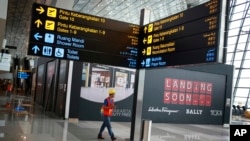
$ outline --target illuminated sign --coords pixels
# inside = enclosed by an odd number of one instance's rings
[[[208,62],[215,62],[217,58],[216,46],[212,48],[204,48],[193,50],[181,52],[172,53],[161,55],[157,55],[146,57],[144,57],[140,58],[140,63],[141,67],[147,68],[154,67],[172,66],[177,65],[190,64],[194,64]]]
[[[76,12],[38,4],[34,3],[32,10],[31,29],[29,46],[27,55],[31,55],[86,62],[99,63],[111,65],[135,68],[144,68],[168,66],[191,64],[217,62],[222,57],[218,47],[223,45],[223,37],[221,33],[223,28],[221,20],[221,15],[223,15],[222,0],[212,0],[208,2],[187,10],[153,22],[141,27],[137,25],[132,24]],[[139,37],[139,29],[143,30],[142,31]]]
[[[60,59],[64,59],[97,63],[135,68],[137,65],[138,43],[139,25],[136,25],[104,18],[66,10],[34,3],[33,5],[32,12],[30,40],[28,51],[28,55],[33,55],[47,57],[51,57]]]
[[[183,12],[178,13],[173,15],[146,25],[145,27],[144,25],[144,33],[148,33],[157,31],[175,26],[181,24],[182,24],[199,19],[206,17],[209,15],[218,14],[220,11],[221,13],[220,6],[220,0],[211,0],[211,1],[206,3],[192,8]]]
[[[29,79],[31,74],[30,70],[18,70],[17,73],[17,78],[22,79]]]
[[[176,14],[143,26],[143,36],[141,40],[142,47],[139,51],[140,55],[138,66],[144,68],[154,67],[179,65],[192,64],[202,63],[217,62],[218,60],[218,50],[220,44],[221,36],[220,30],[221,26],[221,21],[220,17],[221,13],[221,0],[213,0],[206,3]]]
[[[163,102],[164,100],[164,104],[173,104],[192,105],[207,106],[211,106],[212,102],[212,96],[213,84],[209,82],[201,81],[196,81],[180,79],[172,78],[167,78],[169,77],[165,78],[164,93],[164,97]]]
[[[195,36],[190,36],[183,38],[171,39],[173,40],[165,41],[161,40],[160,42],[156,44],[148,45],[143,49],[141,53],[145,56],[164,54],[167,53],[184,51],[198,49],[201,47],[212,47],[218,45],[217,31],[212,31],[210,32],[204,33],[193,35]],[[199,39],[199,44],[197,47],[197,42],[193,42],[197,39]]]

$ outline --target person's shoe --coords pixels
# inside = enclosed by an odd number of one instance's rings
[[[99,139],[104,139],[104,137],[100,136],[96,137]]]
[[[118,138],[115,137],[111,137],[111,140],[114,141]]]

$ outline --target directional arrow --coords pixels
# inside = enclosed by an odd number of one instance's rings
[[[34,54],[37,54],[37,51],[40,51],[39,47],[36,45],[33,47],[32,46],[32,50],[34,50]]]
[[[142,68],[145,64],[145,61],[144,60],[141,62]]]
[[[143,49],[142,54],[145,55],[146,51],[147,50]]]
[[[38,13],[41,14],[45,11],[41,5],[39,8],[36,8],[36,11],[40,12]]]
[[[147,27],[145,25],[144,32],[145,33],[147,33]]]
[[[147,41],[148,40],[144,38],[143,41],[143,42],[145,45]]]
[[[40,39],[38,38],[42,38],[41,34],[40,36],[39,33],[36,33],[34,36],[35,39],[38,40]]]
[[[42,26],[42,23],[40,19],[37,19],[35,22],[35,23],[38,29],[40,26],[41,24]]]

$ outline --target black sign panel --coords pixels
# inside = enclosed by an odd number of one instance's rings
[[[146,37],[144,37],[143,42],[143,44],[149,45],[151,44],[155,44],[163,41],[167,41],[180,38],[186,37],[194,35],[199,34],[210,31],[215,30],[217,31],[219,24],[219,17],[217,16],[209,16],[209,17],[195,21],[184,24],[183,24],[166,29],[158,31],[159,32],[154,32],[151,34],[146,34]]]
[[[210,32],[204,33],[186,37],[182,38],[179,38],[165,41],[163,38],[159,38],[160,41],[158,41],[159,43],[147,45],[142,52],[143,55],[146,56],[163,54],[175,52],[195,50],[196,49],[208,47],[213,47],[217,45],[218,45],[218,38],[217,31],[212,31]]]
[[[225,75],[223,75],[180,69],[169,68],[167,69],[150,69],[145,71],[145,78],[143,103],[142,118],[145,119],[149,119],[156,123],[165,123],[206,124],[223,124],[224,111],[223,113],[224,107],[225,95],[221,94],[225,92],[225,84],[226,80]]]
[[[166,18],[157,21],[146,25],[143,28],[143,37],[140,43],[143,47],[139,50],[140,56],[138,65],[143,68],[156,67],[174,65],[181,65],[202,63],[217,62],[218,58],[218,48],[220,41],[220,31],[221,21],[220,17],[221,13],[221,0],[213,0],[203,4],[187,10]]]
[[[84,60],[86,62],[97,62],[103,64],[111,64],[117,66],[125,66],[133,68],[137,67],[136,66],[137,58],[133,57],[129,57],[118,55],[114,55],[102,53],[98,52],[75,49],[62,47],[56,47],[48,46],[41,44],[34,43],[30,43],[30,46],[33,48],[29,48],[28,53],[29,54],[34,53],[38,56],[50,57],[54,58],[70,60],[76,61],[80,61]],[[41,49],[42,47],[42,51]]]
[[[113,43],[112,38],[105,39],[105,38],[99,40],[95,38],[90,38],[87,34],[88,38],[82,38],[83,36],[76,37],[65,34],[54,33],[50,32],[46,32],[35,30],[31,31],[36,34],[34,34],[30,38],[30,42],[33,43],[42,44],[46,43],[48,46],[59,47],[65,47],[79,50],[84,51],[92,51],[102,53],[106,53],[115,55],[119,55],[131,57],[136,57],[137,55],[138,50],[136,46],[134,45],[138,44],[137,39],[133,38],[135,37],[130,35],[129,40],[115,40],[117,41]],[[132,39],[132,43],[131,41],[130,38],[131,39]],[[122,41],[119,43],[117,42]],[[41,36],[44,35],[44,37]]]
[[[136,34],[129,34],[124,32],[120,32],[112,30],[105,29],[97,27],[81,25],[82,24],[76,24],[61,22],[60,21],[56,22],[49,20],[45,20],[47,19],[40,18],[41,23],[45,23],[45,26],[39,26],[39,27],[34,24],[32,24],[31,28],[31,32],[37,33],[39,31],[43,31],[46,33],[55,33],[59,35],[66,35],[76,37],[81,39],[90,38],[98,40],[102,40],[104,41],[118,43],[123,43],[130,44],[133,42],[132,39],[136,40],[138,44],[138,38]],[[33,18],[31,23],[35,23],[36,21],[37,20]],[[55,38],[56,41],[59,38]]]
[[[115,31],[123,32],[131,34],[139,34],[139,25],[132,24],[130,23],[122,22],[114,20],[96,16],[83,13],[76,12],[54,7],[42,5],[35,3],[33,4],[32,15],[34,17],[36,17],[48,19],[66,24],[74,24],[82,26],[89,26],[99,28],[107,29]],[[37,19],[37,23],[40,20],[36,18],[35,22]]]
[[[156,55],[149,57],[141,57],[140,60],[141,64],[140,64],[142,68],[159,67],[167,66],[182,65],[200,63],[207,63],[216,62],[217,56],[216,47],[212,47],[210,48],[205,48],[187,51],[183,52],[164,54],[164,53],[161,55]]]
[[[102,63],[112,65],[135,68],[137,66],[138,42],[139,26],[133,24],[111,20],[100,17],[84,14],[66,10],[34,3],[32,11],[31,27],[30,40],[28,52],[29,55],[33,55],[47,57],[51,57],[60,59],[64,59],[97,63]]]
[[[210,2],[197,6],[187,10],[173,15],[162,19],[146,25],[145,27],[144,25],[144,33],[153,32],[168,28],[178,25],[183,24],[187,22],[193,21],[209,16],[207,15],[219,14],[220,11],[221,13],[220,4],[220,0],[210,0]],[[194,27],[195,29],[195,26]]]

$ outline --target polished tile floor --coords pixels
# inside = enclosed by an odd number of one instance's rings
[[[43,112],[41,107],[37,106],[34,107],[34,111],[30,111],[34,114],[30,115],[24,114],[12,114],[11,108],[6,108],[5,104],[9,100],[4,96],[0,96],[0,101],[1,105],[0,112],[0,141],[98,141],[96,138],[101,122],[97,121],[89,121],[69,122],[68,120],[64,120]],[[151,141],[183,141],[187,140],[198,141],[229,141],[229,128],[225,128],[221,125],[204,125],[182,124],[166,124],[152,123]],[[128,141],[130,136],[130,122],[112,122],[113,129],[119,141]],[[246,124],[250,123],[241,119],[238,119],[231,124]],[[106,130],[104,134],[105,140],[103,141],[109,141],[110,139]]]

